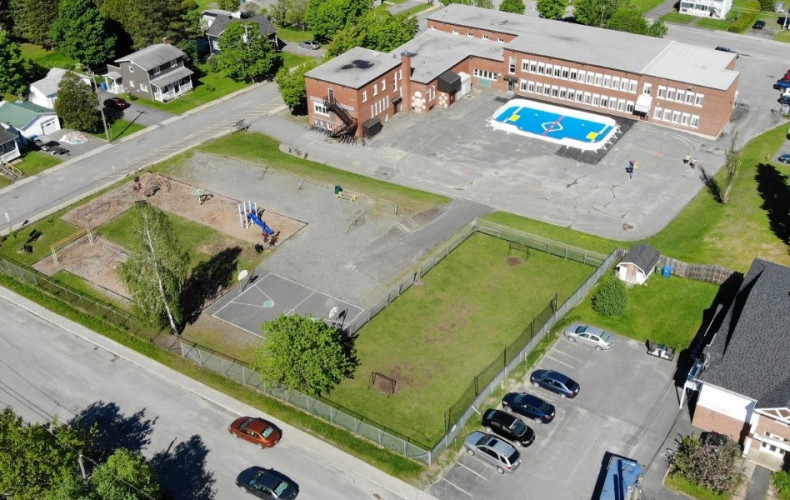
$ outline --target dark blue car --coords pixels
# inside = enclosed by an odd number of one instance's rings
[[[520,414],[531,419],[533,419],[537,422],[548,423],[552,421],[555,415],[555,407],[549,403],[537,397],[527,393],[507,393],[502,401],[502,405],[505,410]]]
[[[580,385],[568,377],[558,372],[551,370],[535,370],[530,377],[530,381],[534,386],[543,388],[559,394],[563,398],[572,398],[576,396],[580,389]]]

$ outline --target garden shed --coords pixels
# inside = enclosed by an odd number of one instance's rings
[[[660,255],[657,249],[649,245],[644,245],[640,244],[631,248],[622,259],[616,268],[618,278],[629,284],[644,284],[653,272],[659,260]]]

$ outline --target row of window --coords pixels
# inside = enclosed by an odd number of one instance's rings
[[[615,97],[552,85],[522,79],[520,82],[520,91],[528,93],[535,94],[556,99],[571,101],[589,106],[604,108],[613,111],[633,113],[634,107],[633,101]]]
[[[658,120],[689,127],[698,128],[700,116],[679,111],[662,108],[657,106],[654,111],[654,118]]]
[[[474,76],[481,78],[496,81],[499,75],[497,73],[486,70],[483,70],[475,68],[473,71]]]
[[[389,96],[386,96],[382,99],[380,99],[370,106],[371,110],[371,116],[374,117],[385,110],[389,105],[390,101]]]
[[[484,40],[490,40],[490,38],[488,34],[483,34],[481,38]],[[467,37],[474,38],[474,33],[470,31],[467,31]],[[452,34],[456,35],[460,34],[458,30],[453,28],[452,33]],[[505,42],[504,38],[500,37],[497,40],[498,43],[503,43]],[[434,27],[432,27],[433,30],[437,29]]]
[[[638,84],[636,80],[629,79],[606,74],[583,70],[526,59],[522,59],[521,71],[534,74],[542,75],[585,84],[593,86],[600,87],[632,93],[636,93]],[[509,70],[511,74],[515,74],[516,66],[516,62],[515,57],[511,56],[510,61]]]
[[[657,94],[657,98],[699,107],[703,106],[704,100],[704,95],[685,90],[677,89],[670,87],[658,86]]]
[[[379,83],[374,84],[373,91],[373,96],[378,95],[379,91],[385,92],[387,87],[386,83],[386,79],[383,77],[379,86]],[[402,70],[398,70],[397,72],[393,74],[393,89],[396,93],[398,90],[398,83],[402,78]],[[362,94],[362,101],[363,103],[367,102],[368,98],[367,90],[364,90]]]

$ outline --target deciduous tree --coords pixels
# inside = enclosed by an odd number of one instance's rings
[[[543,18],[557,20],[562,19],[565,15],[568,4],[568,0],[537,0],[537,9]]]
[[[677,474],[694,484],[710,489],[716,494],[731,493],[738,481],[740,474],[739,470],[740,446],[729,438],[718,439],[716,443],[703,443],[699,438],[692,436],[684,436],[673,458],[669,474]]]
[[[232,12],[238,11],[241,1],[242,0],[218,0],[218,5],[220,9]]]
[[[501,4],[499,9],[500,11],[521,14],[525,13],[525,5],[523,0],[503,0]]]
[[[132,227],[133,243],[128,260],[119,266],[119,274],[131,295],[132,307],[137,314],[150,324],[158,328],[169,326],[173,333],[178,334],[183,315],[182,308],[181,293],[189,271],[189,256],[180,243],[173,227],[164,212],[147,203],[137,203],[133,209]]]
[[[11,40],[7,31],[3,29],[0,33],[0,94],[9,94],[18,95],[26,92],[26,77],[27,67],[21,53],[19,46]]]
[[[721,202],[725,205],[728,201],[730,192],[734,184],[737,174],[737,172],[741,164],[742,152],[743,151],[736,149],[737,132],[732,139],[730,147],[725,153],[725,163],[724,165],[726,170],[724,182],[724,189],[721,198]]]
[[[182,42],[200,34],[198,6],[193,0],[148,0],[144,1],[130,0],[105,0],[104,8],[115,13],[111,17],[120,23],[132,38],[134,49],[140,49],[152,44],[161,43],[165,40],[169,43],[178,45]]]
[[[316,67],[316,63],[313,59],[300,65],[292,71],[288,68],[284,67],[277,72],[276,80],[283,100],[292,110],[302,105],[306,96],[305,73]]]
[[[57,98],[55,102],[55,111],[63,121],[66,127],[89,132],[98,132],[101,128],[101,122],[98,109],[98,99],[91,86],[82,81],[75,73],[69,71],[64,76],[59,85]]]
[[[275,320],[268,322],[262,326],[266,339],[256,351],[254,366],[268,384],[279,384],[315,396],[328,393],[341,381],[352,374],[357,362],[352,349],[339,329],[313,317],[296,315],[290,316],[282,315]]]
[[[27,33],[29,42],[47,47],[52,47],[52,41],[50,31],[58,15],[59,10],[58,1],[48,0],[26,0],[26,6],[28,22]]]
[[[601,27],[605,27],[618,7],[622,0],[576,0],[574,6],[574,16],[579,23],[589,26]]]
[[[308,0],[278,0],[270,9],[270,13],[280,26],[293,26],[303,30],[308,26],[305,18],[308,5]]]
[[[161,489],[158,483],[153,469],[140,454],[125,449],[119,448],[102,464],[91,475],[90,481],[102,500],[147,500],[151,498],[159,498],[161,494]]]
[[[394,16],[385,9],[376,9],[367,12],[360,17],[356,23],[348,25],[335,36],[327,49],[327,55],[332,58],[354,47],[359,46],[383,52],[388,52],[392,50],[413,38],[417,31],[417,20],[413,17]]]
[[[58,17],[52,27],[52,40],[62,53],[90,67],[96,67],[113,58],[116,41],[115,36],[108,33],[106,26],[107,19],[95,6],[91,0],[61,0],[58,9]]]
[[[275,51],[269,39],[261,34],[258,23],[253,22],[240,21],[229,24],[218,40],[221,53],[215,56],[216,63],[219,68],[227,71],[229,76],[234,80],[250,82],[259,81],[272,77],[281,63],[281,58]]]
[[[641,12],[631,5],[627,5],[615,11],[606,25],[606,29],[638,34],[646,34],[649,27],[648,21],[644,17]]]
[[[353,24],[366,12],[372,9],[372,0],[309,0],[305,16],[307,22],[316,37],[323,40],[330,39],[348,24]]]

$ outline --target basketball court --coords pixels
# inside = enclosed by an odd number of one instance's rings
[[[262,271],[253,274],[244,279],[244,285],[236,290],[227,294],[206,310],[213,316],[258,336],[262,336],[261,325],[282,315],[310,315],[316,318],[321,318],[342,328],[351,323],[363,312],[361,308],[310,288],[273,273]]]

